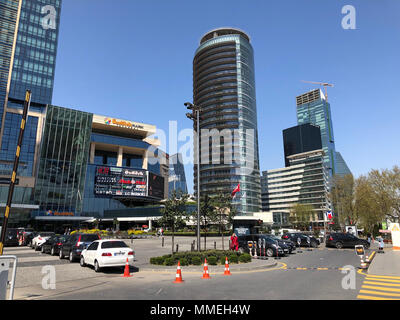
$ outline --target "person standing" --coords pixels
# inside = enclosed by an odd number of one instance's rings
[[[239,243],[238,242],[238,238],[236,234],[234,232],[231,237],[231,249],[235,251],[238,251],[238,247]]]

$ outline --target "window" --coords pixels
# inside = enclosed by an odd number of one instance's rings
[[[121,241],[106,241],[108,242],[103,242],[101,245],[101,249],[121,248],[126,248],[128,247],[125,242]]]

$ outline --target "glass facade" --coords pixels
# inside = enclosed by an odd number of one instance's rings
[[[285,166],[288,167],[289,165],[289,161],[288,156],[309,151],[322,149],[321,136],[320,129],[316,126],[309,123],[305,123],[307,124],[300,125],[290,128],[283,130],[284,153],[285,159]]]
[[[352,173],[347,165],[340,152],[336,152],[336,175],[343,176],[348,174],[352,174]]]
[[[182,192],[183,193],[188,193],[187,185],[186,182],[186,178],[181,154],[176,154],[169,157],[169,186],[168,190],[169,192],[169,197],[171,197],[173,191],[176,191],[176,193]]]
[[[93,115],[85,112],[53,106],[48,106],[47,111],[41,150],[38,174],[35,189],[35,204],[39,205],[41,210],[46,210],[66,212],[81,212],[84,192],[86,168],[88,161],[90,146],[90,139]]]
[[[195,54],[193,65],[194,89],[194,104],[202,108],[200,126],[201,133],[200,144],[200,194],[216,195],[221,192],[230,194],[240,182],[241,192],[233,201],[239,216],[261,211],[261,199],[257,123],[257,115],[255,95],[255,82],[253,50],[248,37],[244,32],[234,29],[217,29],[208,33],[202,38],[201,43]],[[221,135],[220,140],[214,145],[209,146],[207,139],[202,143],[204,129],[217,130]],[[226,153],[224,147],[231,148],[232,152],[231,160],[225,159]],[[195,191],[197,189],[197,164],[194,168]],[[227,136],[223,133],[227,131],[231,132]],[[195,158],[197,153],[195,142]],[[197,128],[196,122],[193,128]]]
[[[330,176],[335,175],[335,145],[334,138],[330,105],[326,100],[321,90],[317,89],[297,97],[297,115],[298,125],[309,123],[316,125],[320,127],[321,135],[322,147],[325,153],[324,162],[328,168]]]
[[[43,104],[51,104],[52,99],[56,60],[58,37],[61,9],[61,0],[22,0],[22,4],[14,60],[10,91],[10,97],[14,99],[24,100],[26,89],[32,90],[32,101]],[[43,20],[50,12],[42,13],[42,8],[46,6],[52,6],[55,10],[55,29],[51,28],[45,29],[42,24]]]

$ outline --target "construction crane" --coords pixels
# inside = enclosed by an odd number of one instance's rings
[[[306,81],[302,80],[302,82],[316,84],[318,84],[324,87],[325,89],[325,97],[327,102],[328,102],[328,98],[327,89],[328,85],[330,87],[334,87],[334,85],[329,83],[324,82],[320,82]]]

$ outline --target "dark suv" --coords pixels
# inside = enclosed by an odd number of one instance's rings
[[[279,255],[284,255],[289,252],[289,248],[283,242],[278,242],[278,246],[277,241],[268,235],[258,234],[252,234],[250,235],[244,235],[238,236],[239,247],[239,251],[242,252],[250,253],[250,249],[248,243],[250,241],[256,243],[257,255],[260,255],[258,244],[258,240],[261,239],[261,242],[264,238],[266,243],[265,254],[266,256],[271,257]],[[262,257],[264,254],[264,250],[262,247],[261,253]]]
[[[76,234],[71,235],[69,239],[60,246],[59,251],[59,258],[62,259],[65,257],[68,257],[70,262],[73,262],[80,259],[81,252],[91,243],[96,240],[100,239],[99,235],[95,234],[76,233]]]
[[[300,246],[305,247],[306,247],[310,246],[314,248],[318,247],[320,243],[319,239],[315,238],[314,236],[310,236],[300,233],[284,233],[282,237],[283,240],[289,240],[293,242],[297,245],[299,244],[299,240],[297,239],[300,239]],[[308,243],[307,238],[309,238],[310,242],[310,244]]]
[[[14,228],[7,228],[6,230],[5,237],[4,246],[18,246],[19,244],[19,233],[18,229]]]
[[[329,247],[335,247],[339,249],[342,248],[353,248],[357,245],[363,245],[367,250],[370,246],[370,243],[366,240],[358,238],[352,234],[348,233],[332,233],[332,234],[326,236],[326,246]]]

